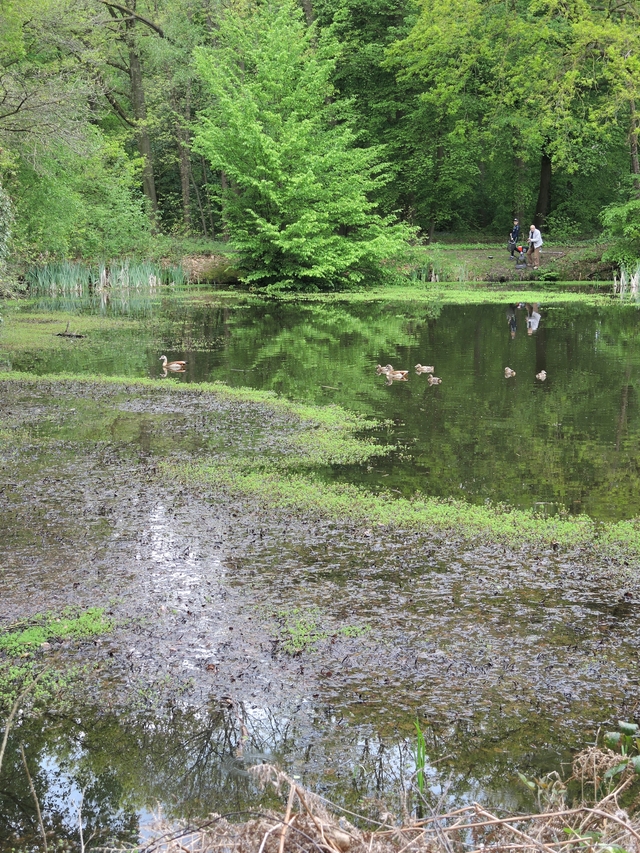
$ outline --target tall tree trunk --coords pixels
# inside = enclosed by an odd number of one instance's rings
[[[147,116],[140,59],[134,39],[133,29],[136,21],[127,21],[129,58],[129,67],[133,113],[137,126],[137,141],[139,153],[143,159],[143,192],[150,202],[154,218],[157,214],[158,208],[153,166],[153,162],[150,139],[146,123]],[[133,11],[135,11],[135,3],[132,3]]]
[[[185,95],[184,108],[184,123],[178,118],[175,125],[176,142],[178,149],[183,212],[183,222],[185,230],[189,233],[192,224],[191,213],[190,180],[191,169],[189,143],[189,133],[188,129],[191,118],[190,111],[190,87],[188,83]],[[179,111],[179,105],[174,97],[174,111],[177,115]]]
[[[539,191],[534,218],[534,223],[537,228],[542,228],[550,209],[550,194],[552,170],[551,159],[546,152],[542,154],[540,173]]]
[[[636,112],[635,99],[630,100],[631,121],[629,138],[631,158],[631,170],[633,177],[633,185],[635,197],[640,198],[640,162],[638,149],[639,125],[639,120]]]
[[[307,25],[311,25],[314,20],[314,12],[312,2],[312,0],[301,0],[301,4],[305,17]]]
[[[224,207],[224,197],[229,185],[227,176],[225,172],[221,171],[220,176],[222,193],[223,203]],[[223,226],[223,232],[222,236],[224,242],[228,241],[230,237],[226,222]]]
[[[514,216],[518,218],[522,229],[525,227],[524,218],[525,201],[526,193],[526,165],[523,157],[516,157],[515,162],[514,199]]]

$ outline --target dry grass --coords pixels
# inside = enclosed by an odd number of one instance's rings
[[[260,813],[242,823],[234,823],[221,815],[212,815],[198,826],[155,825],[153,839],[135,849],[141,853],[503,853],[623,853],[640,853],[640,822],[619,806],[619,798],[634,782],[634,773],[626,769],[617,779],[617,787],[601,796],[604,774],[621,762],[620,754],[594,747],[579,753],[574,760],[572,780],[582,785],[583,794],[598,793],[593,805],[565,806],[566,790],[556,773],[537,783],[541,813],[498,817],[476,803],[455,810],[400,824],[391,815],[383,816],[380,824],[370,831],[362,830],[333,812],[325,801],[306,790],[272,765],[259,765],[249,771],[262,786],[273,785],[279,793],[288,793],[286,807],[282,813]]]

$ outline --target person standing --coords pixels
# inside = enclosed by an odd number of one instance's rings
[[[543,243],[540,230],[533,224],[530,227],[530,231],[528,240],[529,246],[527,254],[531,260],[534,270],[538,269],[540,264],[540,247]]]
[[[516,217],[513,222],[513,227],[510,233],[509,238],[509,242],[508,246],[510,250],[510,256],[513,260],[515,250],[517,245],[520,228],[519,221]]]

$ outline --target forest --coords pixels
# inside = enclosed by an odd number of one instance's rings
[[[186,251],[206,251],[221,243],[236,254],[245,280],[258,286],[289,282],[336,287],[371,279],[403,257],[407,246],[442,233],[506,238],[513,215],[542,227],[546,237],[560,242],[606,235],[610,261],[631,264],[640,256],[640,163],[638,151],[640,80],[640,8],[636,0],[299,0],[122,0],[3,0],[0,9],[0,259],[19,269],[54,259],[164,256],[177,244]]]

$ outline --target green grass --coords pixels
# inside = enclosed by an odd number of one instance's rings
[[[479,538],[517,548],[526,542],[545,548],[555,545],[565,548],[586,547],[603,554],[633,557],[640,555],[640,519],[607,524],[595,522],[587,516],[562,516],[544,517],[531,512],[500,505],[474,505],[455,500],[444,500],[422,496],[411,499],[393,496],[389,493],[373,494],[357,486],[346,484],[328,484],[316,479],[298,474],[285,475],[277,470],[261,469],[229,462],[183,464],[164,462],[161,466],[166,474],[187,484],[210,483],[237,495],[250,496],[268,507],[365,525],[373,524],[398,530],[417,530],[438,533],[448,533],[460,538]]]
[[[48,641],[77,640],[85,639],[105,633],[112,629],[113,623],[104,617],[104,608],[89,608],[86,612],[74,616],[69,610],[60,615],[48,614],[32,617],[28,626],[14,628],[0,636],[0,655],[16,658],[35,651]]]
[[[315,650],[318,643],[335,633],[346,638],[355,639],[363,636],[371,632],[371,627],[367,625],[343,625],[336,632],[332,631],[328,623],[323,620],[320,610],[315,608],[305,611],[298,607],[288,610],[280,610],[276,615],[278,626],[276,636],[280,649],[289,655],[296,656]]]
[[[350,303],[385,302],[400,307],[402,303],[435,303],[453,305],[501,304],[519,302],[542,303],[546,306],[556,304],[579,303],[589,305],[605,305],[611,302],[610,292],[587,293],[562,290],[570,282],[563,282],[554,287],[547,283],[534,286],[533,282],[526,282],[518,288],[512,281],[506,285],[475,282],[446,282],[442,283],[412,284],[374,288],[370,290],[335,294],[298,294],[281,297],[283,301],[342,302]],[[582,290],[601,284],[605,288],[612,289],[612,282],[578,282],[577,286]]]

